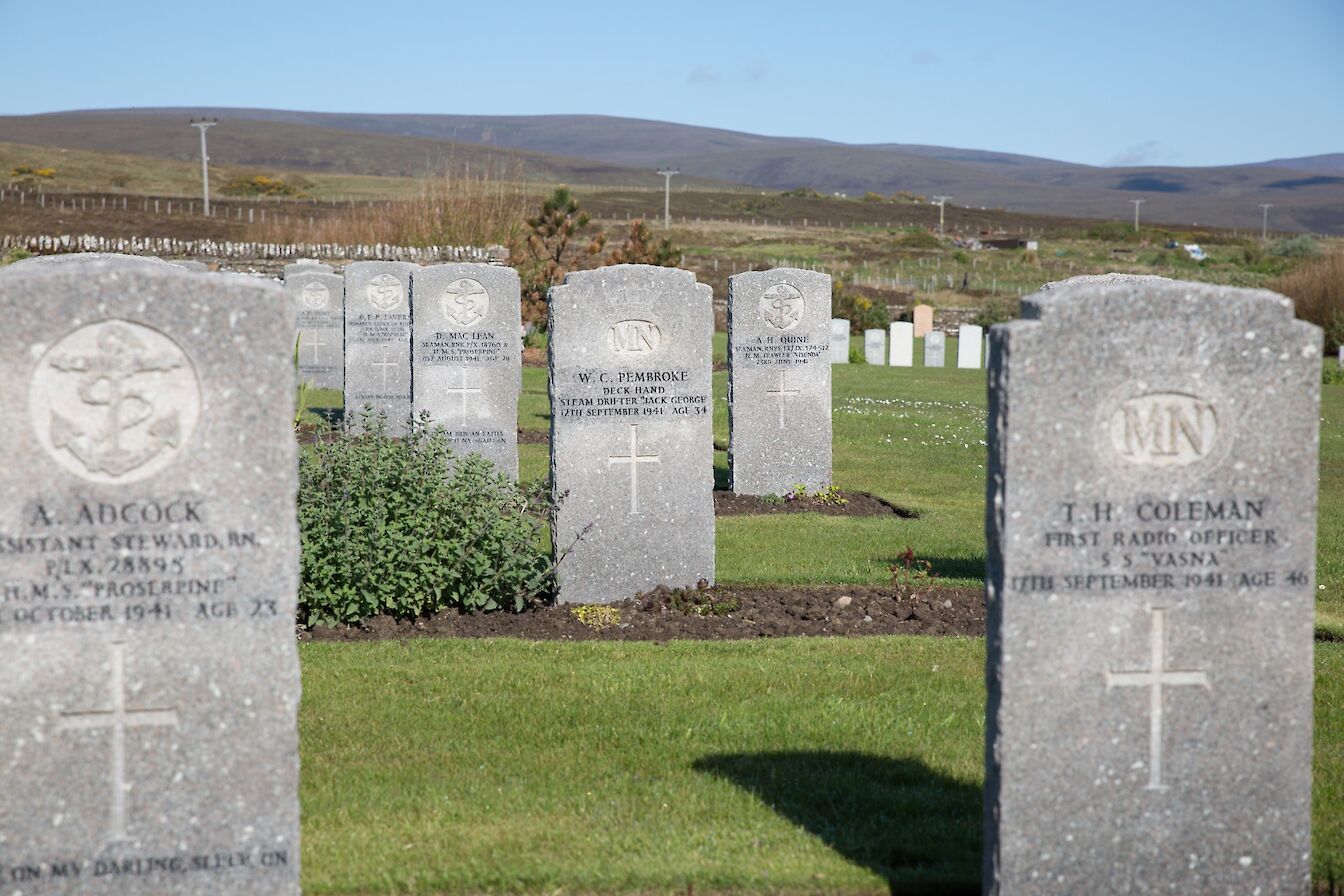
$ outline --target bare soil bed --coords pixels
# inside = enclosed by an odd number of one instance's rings
[[[473,614],[445,611],[426,618],[400,620],[381,615],[356,626],[300,628],[299,640],[326,641],[392,640],[423,637],[509,637],[527,640],[612,641],[725,640],[796,636],[844,637],[901,634],[983,636],[986,627],[983,588],[971,586],[922,586],[913,590],[890,586],[812,585],[786,586],[717,587],[700,590],[671,590],[661,587],[635,598],[611,604],[600,616],[581,609],[590,622],[581,621],[573,605],[544,605],[516,613],[501,612]]]

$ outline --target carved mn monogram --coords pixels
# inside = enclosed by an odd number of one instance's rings
[[[804,306],[804,297],[798,289],[787,283],[778,283],[765,291],[760,302],[760,312],[763,319],[769,327],[777,331],[787,331],[799,325]]]
[[[326,307],[330,298],[330,293],[328,289],[322,282],[311,281],[303,285],[301,292],[301,300],[304,306],[311,310],[319,310]]]
[[[200,415],[201,397],[195,370],[185,353],[163,333],[127,321],[113,320],[91,324],[69,334],[52,347],[39,362],[30,387],[30,408],[33,424],[43,445],[62,466],[83,478],[101,482],[130,482],[152,474],[170,462],[188,442]]]
[[[661,328],[652,321],[641,319],[628,319],[616,323],[608,328],[608,344],[613,352],[625,354],[650,354],[656,351],[661,343],[662,335]]]
[[[1131,463],[1143,466],[1183,466],[1201,460],[1210,454],[1219,435],[1218,417],[1213,405],[1204,399],[1183,393],[1166,392],[1146,394],[1123,401],[1113,414],[1109,423],[1111,443],[1120,457]]]
[[[370,304],[376,309],[382,312],[390,312],[401,306],[404,295],[404,290],[400,280],[389,274],[381,274],[372,278],[366,286],[366,295]]]
[[[489,296],[484,286],[478,281],[468,278],[460,278],[449,284],[440,300],[440,306],[443,314],[452,325],[465,328],[475,326],[487,317],[489,306]]]

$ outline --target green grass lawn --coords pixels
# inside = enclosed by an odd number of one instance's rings
[[[304,690],[301,720],[305,890],[316,893],[635,892],[978,892],[983,721],[983,646],[981,639],[784,639],[766,642],[641,644],[486,641],[303,645]],[[860,364],[834,367],[835,484],[871,492],[920,512],[917,520],[870,520],[798,516],[723,519],[718,522],[718,566],[721,582],[879,582],[907,544],[951,582],[979,582],[983,565],[984,372],[867,367]],[[1344,876],[1344,644],[1317,642],[1314,862],[1318,878]],[[1344,635],[1344,385],[1323,386],[1318,618],[1321,630]],[[545,370],[526,369],[520,417],[524,429],[548,427]],[[725,374],[716,374],[715,438],[726,443]],[[546,445],[523,445],[523,475],[545,474]]]

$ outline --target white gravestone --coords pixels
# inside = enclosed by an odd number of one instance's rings
[[[914,328],[912,323],[899,321],[890,324],[890,366],[911,367],[913,364]]]
[[[299,894],[298,711],[300,688],[294,629],[299,562],[292,315],[278,285],[240,275],[196,273],[170,265],[112,261],[18,271],[0,278],[0,369],[8,462],[0,473],[0,581],[0,890],[7,894],[238,894]]]
[[[830,326],[830,363],[835,364],[849,364],[849,348],[850,326],[849,321],[842,319],[831,319]]]
[[[729,463],[732,489],[737,494],[782,495],[801,482],[814,492],[831,484],[831,370],[828,358],[831,287],[830,275],[798,269],[778,269],[737,274],[729,279],[728,314],[729,360]]]
[[[865,363],[872,365],[885,365],[886,353],[885,332],[880,329],[866,329],[864,333],[864,349]]]
[[[457,453],[476,453],[492,461],[500,472],[514,478],[518,477],[517,420],[521,387],[520,282],[515,269],[491,265],[459,263],[427,266],[415,270],[413,276],[416,305],[414,324],[414,384],[413,409],[417,415],[424,411],[447,431]]]
[[[959,328],[957,358],[957,367],[964,369],[979,369],[981,361],[983,336],[983,330],[979,325],[964,324]]]
[[[344,325],[344,277],[305,267],[290,271],[284,283],[296,316],[296,345],[300,381],[319,389],[343,390],[345,370]]]
[[[550,394],[552,406],[550,459],[553,489],[560,501],[551,531],[557,556],[567,553],[557,565],[557,600],[568,603],[607,603],[659,586],[691,587],[714,578],[713,447],[711,393],[713,313],[711,289],[686,271],[646,265],[617,265],[571,274],[549,293]]]
[[[943,331],[931,331],[924,337],[923,356],[923,366],[942,368],[945,364],[946,337]]]
[[[411,274],[416,265],[400,262],[354,262],[345,268],[346,301],[345,336],[346,359],[345,404],[347,419],[357,422],[365,406],[386,415],[388,433],[403,434],[411,417],[411,352],[412,291]]]
[[[991,329],[987,535],[988,663],[985,883],[987,892],[1073,894],[1108,889],[1139,893],[1306,893],[1310,890],[1314,588],[1321,331],[1293,317],[1291,302],[1273,293],[1183,282],[1061,285],[1023,300],[1023,319]]]

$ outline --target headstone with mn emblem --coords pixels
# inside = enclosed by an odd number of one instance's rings
[[[988,663],[985,886],[992,893],[1073,894],[1098,890],[1152,893],[1303,893],[1310,890],[1314,585],[1321,330],[1294,318],[1290,301],[1273,293],[1182,282],[1065,285],[1023,300],[1023,319],[991,329],[987,527]]]
[[[685,270],[644,265],[616,265],[570,275],[549,293],[549,387],[552,410],[550,460],[553,488],[560,501],[552,528],[557,557],[568,551],[557,567],[557,600],[570,603],[612,602],[660,585],[689,587],[714,578],[713,447],[711,375],[713,318],[711,289]]]
[[[828,356],[832,282],[828,274],[797,269],[779,269],[738,274],[729,279],[728,314],[729,367],[729,466],[733,492],[752,495],[784,495],[799,482],[814,490],[831,485],[831,370]]]
[[[301,685],[293,633],[299,557],[295,499],[293,322],[280,286],[240,275],[195,273],[169,265],[104,261],[0,276],[0,369],[8,462],[0,473],[0,660],[0,750],[6,768],[0,793],[0,889],[7,894],[298,894],[299,888],[297,713]]]
[[[517,409],[521,387],[520,284],[518,273],[509,267],[465,263],[435,265],[416,269],[413,283],[417,300],[414,327],[414,386],[413,409],[418,416],[423,410],[449,433],[455,451],[463,455],[474,453],[493,461],[499,471],[516,478],[518,472]]]
[[[299,380],[317,389],[343,390],[345,367],[344,330],[344,278],[314,266],[303,266],[292,270],[288,268],[284,284],[295,312]]]
[[[402,262],[355,262],[345,267],[345,348],[346,352],[345,405],[347,419],[358,421],[365,406],[386,415],[388,432],[395,435],[405,432],[411,413],[411,275],[416,265]]]

